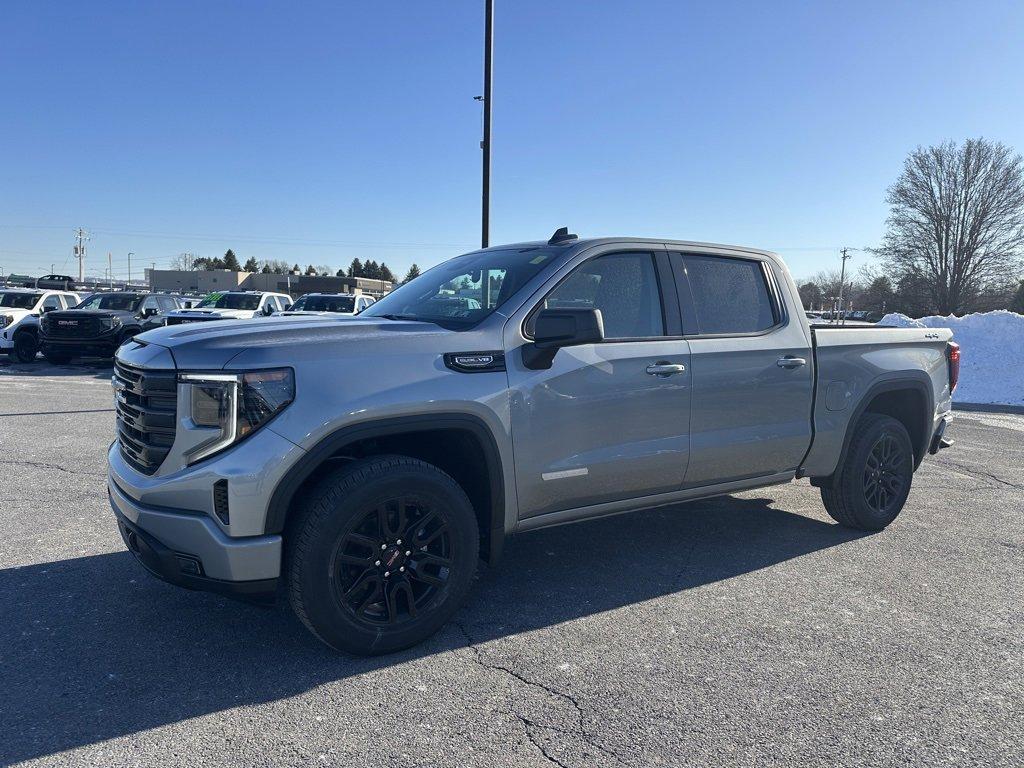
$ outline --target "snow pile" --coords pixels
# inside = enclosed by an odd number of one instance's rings
[[[955,402],[1024,405],[1024,315],[1002,310],[961,316],[929,316],[915,320],[898,313],[885,315],[878,326],[951,328],[954,335],[953,339],[961,346],[961,369],[959,383],[953,397]]]

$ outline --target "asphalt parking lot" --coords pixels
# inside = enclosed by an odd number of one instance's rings
[[[883,534],[863,535],[833,525],[807,482],[524,535],[512,543],[502,564],[481,573],[476,590],[457,620],[424,646],[376,660],[341,657],[318,644],[288,612],[175,589],[147,576],[124,549],[106,501],[104,457],[113,433],[109,366],[12,365],[0,361],[0,765],[367,765],[378,766],[923,765],[1021,766],[1024,759],[1024,415],[962,412],[949,434],[957,445],[924,463],[902,517]]]

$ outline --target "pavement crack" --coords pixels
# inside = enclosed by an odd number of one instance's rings
[[[1016,484],[1001,478],[994,474],[971,468],[963,465],[948,461],[942,460],[936,460],[935,463],[959,473],[977,479],[988,479],[1004,486],[1020,490],[1024,490],[1024,485]]]
[[[105,473],[86,472],[72,469],[53,463],[24,460],[12,461],[14,460],[0,460],[0,465],[6,465],[22,467],[27,466],[39,469],[45,469],[59,471],[69,474],[93,477],[106,477]]]
[[[577,698],[568,693],[541,682],[532,680],[505,665],[487,660],[467,629],[460,621],[453,620],[452,624],[462,633],[466,640],[467,646],[473,653],[473,659],[479,666],[492,671],[502,672],[523,684],[542,691],[569,704],[575,710],[578,728],[570,730],[539,723],[515,712],[508,712],[524,726],[528,738],[538,749],[546,759],[560,766],[567,767],[548,753],[544,747],[536,740],[532,729],[543,729],[578,736],[584,743],[603,754],[625,764],[624,760],[618,755],[598,742],[595,736],[586,727],[583,707]]]

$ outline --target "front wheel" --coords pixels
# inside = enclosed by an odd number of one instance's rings
[[[899,515],[909,495],[914,469],[914,459],[912,443],[905,427],[894,418],[880,414],[868,413],[863,416],[856,426],[843,467],[839,468],[831,481],[820,489],[826,512],[842,525],[861,530],[877,531],[885,528]]]
[[[38,350],[38,342],[36,337],[32,333],[22,332],[15,336],[11,352],[11,356],[19,362],[26,363],[33,362],[36,358]]]
[[[317,637],[334,649],[361,655],[384,654],[412,646],[436,632],[454,614],[468,594],[475,573],[479,551],[478,526],[472,506],[459,484],[437,467],[409,457],[390,455],[356,461],[331,473],[315,487],[286,529],[286,574],[291,605],[299,618]]]

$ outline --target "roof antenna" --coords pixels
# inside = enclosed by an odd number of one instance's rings
[[[569,233],[569,232],[567,227],[562,227],[557,229],[548,242],[549,245],[555,245],[578,239],[578,235]]]

